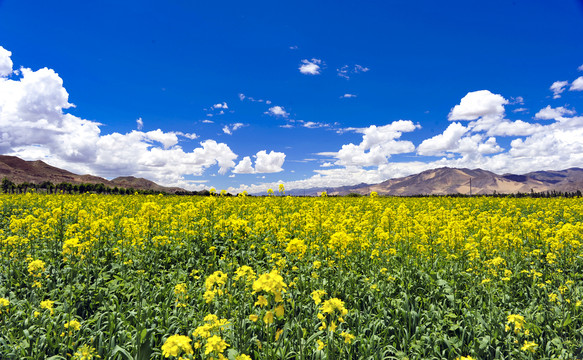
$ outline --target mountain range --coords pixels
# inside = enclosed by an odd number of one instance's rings
[[[77,184],[100,184],[112,188],[116,187],[130,189],[159,191],[169,193],[173,193],[186,190],[176,187],[167,187],[159,185],[152,181],[142,178],[137,178],[132,176],[120,177],[110,180],[96,176],[90,175],[79,175],[47,164],[40,160],[34,161],[26,161],[17,157],[11,156],[0,155],[0,179],[6,178],[14,183],[18,184],[26,182],[30,183],[39,184],[48,181],[54,184],[64,183]]]
[[[480,169],[454,168],[443,167],[424,171],[420,173],[404,177],[391,179],[378,184],[363,184],[333,188],[296,189],[285,192],[290,195],[308,195],[313,196],[325,191],[330,195],[341,195],[356,194],[367,195],[374,191],[381,195],[403,196],[424,195],[471,194],[477,195],[494,194],[503,194],[537,192],[570,192],[583,191],[583,168],[573,168],[557,171],[538,171],[520,175],[512,174],[499,175],[492,172]],[[5,178],[17,184],[25,182],[39,184],[48,181],[54,184],[62,183],[81,184],[102,184],[108,187],[128,188],[159,191],[168,193],[185,192],[183,188],[161,186],[147,179],[130,176],[116,178],[111,180],[91,175],[79,175],[47,164],[42,161],[26,161],[17,157],[0,155],[0,179]]]

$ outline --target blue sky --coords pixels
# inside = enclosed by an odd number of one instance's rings
[[[128,175],[145,177],[160,183],[194,189],[214,187],[234,191],[264,191],[282,181],[288,189],[374,183],[440,166],[482,168],[502,173],[583,166],[583,1],[324,1],[320,2],[148,1],[55,2],[0,0],[0,153],[40,160],[79,173],[89,173],[109,178]]]

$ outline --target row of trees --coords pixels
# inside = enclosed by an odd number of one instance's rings
[[[95,184],[87,183],[75,184],[64,182],[54,184],[48,180],[38,184],[27,182],[16,184],[12,181],[4,177],[1,184],[1,188],[3,193],[17,194],[24,193],[34,189],[35,192],[50,193],[55,193],[80,194],[90,192],[88,193],[107,194],[122,194],[120,195],[137,193],[144,194],[159,194],[164,192],[149,190],[143,190],[131,188],[109,187],[101,183]]]

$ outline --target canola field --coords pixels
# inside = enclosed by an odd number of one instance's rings
[[[214,196],[209,197],[72,195],[0,195],[0,359],[350,359],[583,359],[583,280],[583,200],[579,198],[530,199],[473,197],[387,198],[373,196],[357,198],[238,197]]]

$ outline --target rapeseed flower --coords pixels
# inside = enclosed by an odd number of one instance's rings
[[[95,358],[100,358],[100,357],[97,353],[96,349],[86,344],[85,344],[80,347],[77,350],[74,354],[72,358],[74,360],[91,360]]]
[[[344,342],[347,344],[351,344],[352,343],[356,336],[352,334],[344,332],[341,332],[340,335],[344,338]]]
[[[179,355],[183,352],[187,355],[193,354],[193,350],[190,344],[192,340],[186,336],[176,334],[169,337],[161,347],[163,355],[167,358],[171,356],[175,357]]]
[[[536,352],[536,348],[539,346],[534,342],[525,340],[525,341],[522,347],[521,346],[521,351],[529,352],[534,353]]]
[[[205,347],[205,355],[207,355],[214,352],[214,353],[218,354],[224,352],[225,348],[229,346],[220,336],[214,335],[207,339],[207,341]]]
[[[320,304],[322,302],[321,297],[327,294],[328,293],[324,290],[314,290],[311,294],[312,297],[316,305]]]
[[[54,313],[54,308],[53,310],[54,301],[48,300],[43,300],[45,301],[41,301],[40,306],[41,308],[49,310],[52,316]]]

